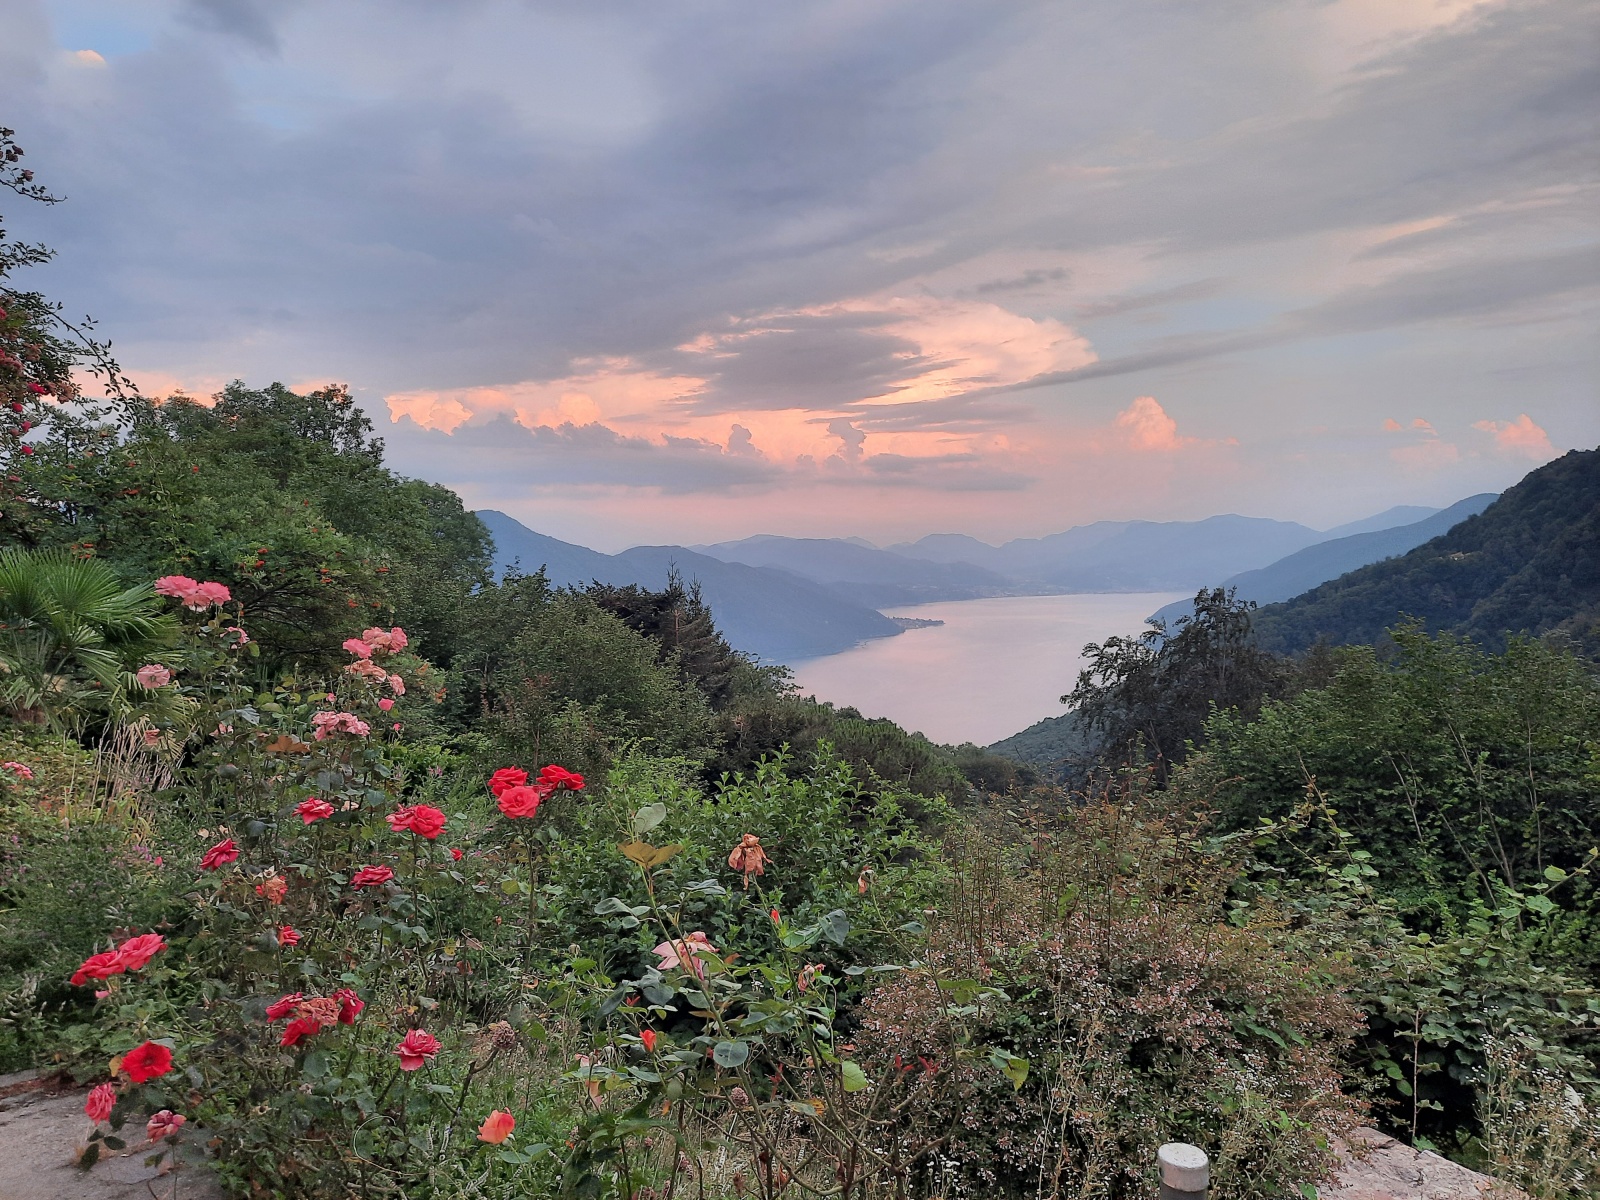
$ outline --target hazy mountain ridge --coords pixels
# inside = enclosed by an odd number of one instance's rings
[[[1288,652],[1303,650],[1321,639],[1336,644],[1374,643],[1404,615],[1417,618],[1431,631],[1449,631],[1481,641],[1491,648],[1502,645],[1508,633],[1567,633],[1591,653],[1600,648],[1600,450],[1572,451],[1531,473],[1484,510],[1407,553],[1345,574],[1286,602],[1260,609],[1254,626],[1265,647]]]
[[[477,512],[495,540],[494,566],[498,574],[514,564],[529,575],[542,567],[553,585],[583,587],[594,581],[622,585],[634,583],[657,590],[664,585],[669,571],[676,568],[686,583],[698,583],[717,616],[718,626],[731,645],[770,661],[785,661],[836,653],[871,638],[897,635],[901,628],[873,608],[852,602],[796,574],[727,562],[677,546],[636,547],[615,555],[608,555],[537,533],[496,509]]]
[[[1234,588],[1238,597],[1266,605],[1290,599],[1349,572],[1404,553],[1444,533],[1462,521],[1484,510],[1499,497],[1494,493],[1480,493],[1412,523],[1390,527],[1379,527],[1315,543],[1266,566],[1229,577],[1220,586]],[[1189,600],[1167,605],[1151,617],[1169,624],[1190,612]]]

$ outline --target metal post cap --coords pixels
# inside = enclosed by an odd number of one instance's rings
[[[1162,1183],[1175,1191],[1197,1193],[1206,1191],[1209,1186],[1209,1160],[1204,1151],[1193,1145],[1182,1143],[1167,1143],[1157,1149]]]

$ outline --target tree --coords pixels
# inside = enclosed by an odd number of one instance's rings
[[[178,629],[173,618],[160,610],[150,583],[126,587],[104,563],[74,558],[61,551],[32,552],[13,548],[0,552],[0,701],[14,719],[80,730],[95,715],[122,717],[135,707],[129,696],[138,689],[133,673],[174,641]]]
[[[1284,689],[1292,675],[1288,662],[1258,648],[1250,637],[1253,602],[1237,599],[1232,588],[1202,589],[1195,597],[1193,614],[1180,618],[1170,630],[1159,620],[1137,637],[1116,637],[1084,646],[1086,663],[1072,691],[1060,698],[1079,715],[1080,725],[1100,737],[1104,753],[1121,757],[1141,747],[1163,777],[1205,734],[1206,722],[1214,710],[1236,710],[1252,716],[1264,700]]]

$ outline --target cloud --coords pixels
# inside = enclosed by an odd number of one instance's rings
[[[1472,428],[1492,435],[1499,450],[1506,453],[1523,457],[1542,463],[1554,458],[1557,453],[1545,430],[1533,422],[1527,413],[1522,413],[1515,421],[1503,422],[1488,420],[1474,422]]]
[[[1177,423],[1153,396],[1142,396],[1136,398],[1113,419],[1113,427],[1125,445],[1136,453],[1170,454],[1185,449],[1237,444],[1236,439],[1210,440],[1179,434]]]

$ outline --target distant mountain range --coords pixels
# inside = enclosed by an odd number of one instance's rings
[[[1222,580],[1222,586],[1233,588],[1238,598],[1264,605],[1287,600],[1355,569],[1402,554],[1446,532],[1469,517],[1479,514],[1498,498],[1495,493],[1482,493],[1463,500],[1443,510],[1408,509],[1404,512],[1432,513],[1411,523],[1390,527],[1377,526],[1369,528],[1340,537],[1330,530],[1327,540],[1312,544],[1262,568],[1239,573]],[[1163,607],[1150,618],[1169,625],[1192,611],[1192,602],[1187,599]]]
[[[1573,451],[1536,470],[1480,512],[1400,556],[1361,567],[1256,613],[1255,630],[1263,645],[1279,651],[1299,651],[1321,640],[1337,644],[1372,643],[1404,615],[1419,619],[1429,630],[1454,632],[1496,648],[1504,644],[1508,633],[1566,634],[1590,653],[1600,652],[1600,450]]]
[[[835,653],[872,638],[896,635],[901,628],[870,606],[859,604],[793,573],[727,562],[680,547],[637,547],[612,556],[536,533],[502,512],[480,509],[479,514],[495,540],[497,573],[514,565],[529,575],[543,567],[552,585],[583,587],[594,581],[619,585],[634,584],[656,589],[664,587],[670,570],[676,569],[686,583],[698,582],[720,630],[733,646],[775,663]]]
[[[1297,523],[1228,515],[1187,522],[1098,522],[1040,538],[1013,540],[997,547],[964,535],[931,535],[915,542],[880,549],[860,538],[806,539],[764,535],[710,545],[636,547],[612,556],[542,535],[495,509],[479,512],[496,540],[496,569],[544,570],[555,586],[585,586],[594,581],[661,588],[672,570],[700,586],[729,642],[768,661],[789,662],[836,653],[869,639],[896,635],[902,627],[877,610],[886,607],[996,596],[1125,591],[1193,591],[1228,580],[1261,601],[1280,599],[1356,567],[1404,551],[1483,507],[1494,497],[1474,497],[1445,511],[1405,505],[1322,533]]]

